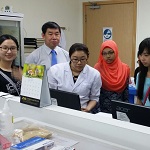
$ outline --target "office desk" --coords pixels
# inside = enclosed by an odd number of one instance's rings
[[[23,104],[22,105],[19,101],[19,97],[17,100],[13,98],[11,98],[10,104],[10,108],[15,118],[20,117],[24,117],[40,121],[41,122],[57,127],[61,128],[64,130],[75,133],[75,137],[76,136],[80,135],[81,138],[86,138],[88,142],[84,141],[85,143],[89,145],[86,150],[89,150],[94,149],[94,145],[95,145],[95,150],[99,150],[96,146],[100,146],[104,147],[101,149],[106,150],[110,149],[111,150],[115,149],[124,150],[141,150],[141,149],[145,150],[149,150],[150,148],[149,142],[150,136],[150,128],[148,127],[143,126],[117,120],[107,117],[104,116],[91,114],[74,110],[52,105],[44,108],[38,108]],[[5,100],[4,98],[0,98],[0,108],[2,108]],[[93,141],[94,143],[93,145],[92,143]],[[83,148],[81,148],[81,150],[83,150]],[[80,150],[80,148],[79,149],[76,150]]]

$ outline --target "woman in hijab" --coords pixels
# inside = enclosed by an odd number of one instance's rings
[[[100,49],[100,53],[98,61],[95,65],[94,68],[98,70],[100,72],[102,80],[102,85],[100,97],[99,101],[100,103],[100,108],[102,112],[111,113],[111,100],[115,100],[128,102],[129,101],[128,88],[130,74],[130,70],[128,66],[122,62],[121,61],[118,55],[118,49],[117,45],[114,41],[110,40],[106,40],[108,41],[103,42]]]

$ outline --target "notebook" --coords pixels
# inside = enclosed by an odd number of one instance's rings
[[[81,107],[79,95],[75,93],[64,91],[55,89],[51,89],[50,87],[50,92],[51,98],[55,98],[57,101],[57,105],[59,106],[68,108],[77,110],[81,110]]]
[[[129,103],[117,101],[116,100],[112,100],[112,117],[115,119],[126,121],[142,125],[150,127],[150,108],[148,107],[146,107],[142,106]]]

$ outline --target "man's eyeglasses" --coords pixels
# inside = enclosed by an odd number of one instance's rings
[[[82,63],[84,63],[88,60],[85,58],[81,59],[71,59],[71,62],[76,63],[78,63],[80,61]]]
[[[107,56],[108,54],[110,57],[113,53],[114,55],[114,51],[109,51],[108,53],[104,52],[102,54],[103,56]]]
[[[9,51],[9,50],[15,52],[13,51],[17,51],[17,47],[13,46],[15,47],[7,47],[5,46],[3,47],[4,46],[0,47],[2,51],[6,52]]]

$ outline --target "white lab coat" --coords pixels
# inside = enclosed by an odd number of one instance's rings
[[[100,90],[102,83],[100,74],[97,70],[93,68],[88,65],[85,65],[84,69],[81,72],[76,82],[74,84],[72,72],[70,68],[69,62],[66,63],[56,64],[50,68],[47,74],[48,78],[49,86],[51,88],[57,89],[70,92],[77,93],[80,97],[81,108],[85,108],[90,99],[91,100],[99,101]]]

